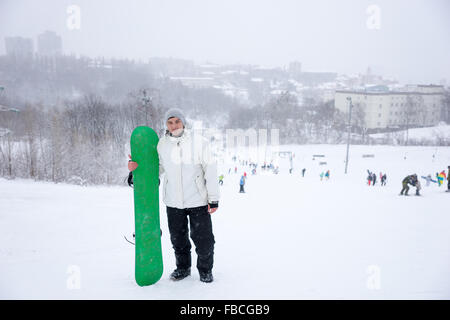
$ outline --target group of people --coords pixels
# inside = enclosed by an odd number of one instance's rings
[[[371,186],[369,185],[375,186],[375,185],[377,181],[377,177],[376,173],[372,172],[369,170],[367,170],[368,174],[367,181],[368,185]],[[380,174],[379,174],[381,186],[385,186],[386,184],[387,176],[385,172],[384,175],[381,171]]]
[[[400,195],[403,195],[408,196],[409,186],[410,185],[416,187],[416,195],[419,196],[420,196],[421,185],[419,180],[418,179],[417,174],[413,174],[405,177],[402,182],[402,189],[400,193]]]
[[[403,187],[400,193],[400,195],[408,195],[409,187],[409,185],[416,187],[416,195],[420,195],[421,185],[416,173],[411,175],[409,175],[403,179],[402,183],[402,187]],[[427,182],[426,186],[429,186],[431,181],[432,182],[438,183],[438,186],[442,186],[444,179],[447,179],[448,182],[447,187],[447,192],[450,192],[450,166],[448,166],[448,171],[447,175],[444,169],[441,173],[436,173],[437,180],[433,180],[431,177],[431,173],[426,176],[422,176],[422,178]]]
[[[330,176],[330,170],[325,171],[327,172],[321,172],[320,177],[321,182],[325,176],[326,181],[327,180],[329,180]]]

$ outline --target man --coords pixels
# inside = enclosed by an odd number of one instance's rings
[[[189,239],[189,226],[190,228],[190,236],[195,245],[198,258],[197,265],[201,281],[208,283],[213,281],[212,269],[213,265],[214,237],[212,227],[211,214],[218,210],[219,192],[217,177],[217,165],[211,153],[209,141],[185,128],[186,120],[181,110],[174,108],[167,111],[165,117],[167,129],[165,134],[159,141],[157,147],[160,165],[160,177],[164,172],[163,200],[167,207],[168,225],[172,244],[175,252],[176,266],[170,277],[174,281],[180,280],[190,275],[191,263],[191,243]],[[128,165],[130,172],[138,167],[137,162],[130,161]]]
[[[416,186],[417,182],[418,182],[417,175],[415,174],[407,176],[403,179],[402,184],[403,187],[401,191],[400,195],[403,195],[408,196],[409,187],[408,184],[411,184],[412,186]],[[418,192],[418,190],[420,190],[420,185],[418,189],[416,189],[416,195]]]
[[[447,192],[450,192],[450,166],[448,166],[448,175],[447,173],[448,187]]]

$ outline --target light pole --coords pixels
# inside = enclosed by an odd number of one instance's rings
[[[349,149],[350,142],[351,126],[351,121],[352,105],[352,101],[351,97],[347,97],[347,99],[349,102],[349,111],[348,126],[347,145],[346,155],[345,168],[345,174],[347,174],[348,165]]]

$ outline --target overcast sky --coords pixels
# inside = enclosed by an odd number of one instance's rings
[[[232,63],[255,64],[267,66],[286,66],[291,61],[301,61],[304,71],[332,71],[340,73],[364,73],[369,65],[374,72],[387,77],[393,77],[404,83],[439,83],[445,78],[450,85],[450,0],[400,0],[378,1],[356,0],[312,0],[308,1],[290,0],[58,0],[0,0],[0,52],[4,53],[4,36],[33,37],[46,30],[54,30],[63,37],[63,52],[95,56],[141,58],[145,61],[150,57],[169,57],[189,59],[198,63],[209,62],[223,64]],[[74,22],[74,15],[66,12],[69,5],[76,5],[80,10],[80,28],[71,30],[67,26],[67,22]]]

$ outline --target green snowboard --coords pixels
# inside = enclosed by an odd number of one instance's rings
[[[135,277],[136,281],[139,286],[145,286],[154,284],[162,277],[163,270],[159,210],[159,160],[157,151],[158,137],[154,130],[145,126],[139,126],[133,130],[131,137],[131,152],[132,160],[138,163],[138,167],[133,172],[134,197],[135,219]]]

